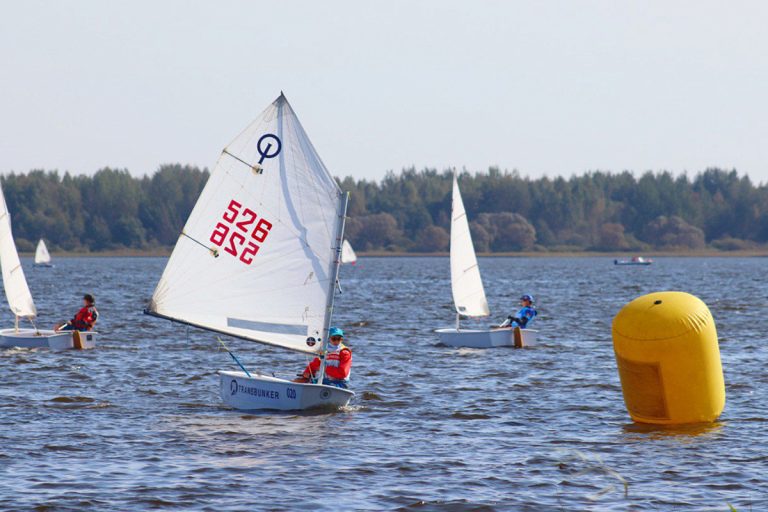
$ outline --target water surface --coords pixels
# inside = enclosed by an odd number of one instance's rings
[[[354,352],[353,386],[357,394],[349,409],[331,414],[246,414],[225,408],[218,397],[217,369],[233,369],[229,356],[218,350],[214,335],[141,315],[166,262],[163,258],[60,258],[53,269],[36,269],[23,262],[40,313],[39,324],[46,327],[73,314],[84,291],[94,291],[102,314],[100,347],[89,352],[0,351],[0,509],[79,510],[89,509],[272,510],[320,509],[489,510],[728,510],[728,503],[740,510],[768,510],[768,353],[765,330],[767,314],[766,258],[662,258],[652,267],[614,267],[610,258],[480,258],[480,264],[494,320],[500,321],[513,309],[520,293],[533,293],[538,301],[541,345],[530,349],[471,350],[439,347],[432,329],[453,325],[448,258],[366,258],[342,269],[343,295],[338,298],[335,323],[345,329]],[[704,427],[657,429],[632,424],[624,407],[611,344],[610,321],[622,305],[641,294],[668,289],[686,290],[705,300],[717,321],[727,389],[727,408],[718,423]],[[249,368],[290,376],[305,364],[305,357],[231,339],[230,344]],[[0,325],[11,326],[13,317],[3,305]]]

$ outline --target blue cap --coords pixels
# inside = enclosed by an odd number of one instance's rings
[[[329,338],[335,336],[337,336],[344,337],[344,333],[343,330],[337,327],[331,327],[329,330]]]
[[[525,294],[520,297],[520,300],[523,300],[530,301],[531,303],[535,303],[533,295]]]

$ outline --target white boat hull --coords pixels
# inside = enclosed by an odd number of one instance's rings
[[[352,391],[333,386],[304,383],[296,383],[283,379],[262,375],[253,375],[249,378],[244,372],[236,371],[220,371],[220,390],[222,399],[227,405],[240,410],[302,410],[316,408],[337,408],[346,406],[354,395]]]
[[[516,344],[515,339],[515,328],[504,328],[484,330],[447,328],[436,330],[441,343],[445,345],[457,347],[480,348],[507,347],[515,347],[520,348],[535,345],[538,331],[529,329],[519,329],[520,334],[520,338]]]
[[[12,347],[27,348],[48,348],[52,350],[87,349],[95,348],[97,333],[93,332],[78,332],[70,331],[56,332],[52,330],[45,330],[21,329],[17,330],[13,329],[0,330],[0,348],[8,348]],[[78,339],[74,339],[77,335]]]

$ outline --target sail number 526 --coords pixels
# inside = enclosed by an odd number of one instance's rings
[[[223,247],[224,251],[237,258],[245,264],[250,264],[259,250],[260,246],[266,239],[272,227],[272,223],[263,218],[259,218],[255,212],[247,207],[243,209],[243,205],[232,199],[221,217],[224,222],[217,223],[210,237],[210,241],[219,247]]]

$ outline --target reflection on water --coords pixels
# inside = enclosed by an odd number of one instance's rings
[[[195,510],[294,509],[510,510],[727,510],[728,502],[740,510],[768,510],[768,421],[765,326],[767,300],[764,259],[707,259],[661,258],[652,267],[614,267],[609,258],[480,258],[480,264],[493,316],[476,323],[480,327],[507,317],[522,292],[535,294],[539,302],[540,345],[529,349],[453,349],[440,346],[432,330],[454,324],[447,258],[363,258],[357,266],[342,268],[344,293],[338,300],[336,322],[347,330],[354,353],[354,400],[348,409],[332,413],[244,413],[226,409],[219,398],[217,370],[233,366],[212,335],[141,315],[165,262],[160,258],[99,258],[59,259],[54,269],[33,269],[27,259],[23,262],[40,311],[39,325],[48,326],[73,314],[84,291],[95,291],[102,316],[100,348],[87,352],[0,350],[0,509],[104,510],[169,509]],[[710,305],[718,327],[727,388],[726,409],[719,423],[671,428],[631,423],[624,407],[610,339],[610,322],[621,306],[642,293],[676,288],[694,293]],[[291,376],[308,362],[304,356],[270,350],[240,340],[226,341],[248,368]],[[1,309],[0,328],[14,323],[9,311]]]
[[[639,423],[630,423],[623,426],[624,431],[629,434],[641,434],[635,438],[639,440],[646,439],[653,440],[665,437],[677,437],[682,441],[696,437],[701,436],[712,438],[716,438],[718,434],[722,432],[725,427],[727,422],[719,421],[709,423],[704,423],[681,425],[655,425]]]

